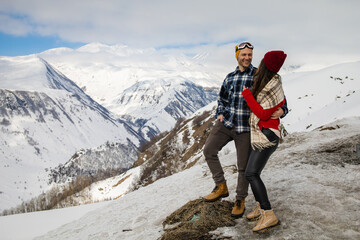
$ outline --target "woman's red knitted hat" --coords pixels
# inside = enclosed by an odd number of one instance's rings
[[[287,56],[283,51],[268,51],[264,56],[264,62],[266,67],[271,71],[277,73],[280,69],[284,62]]]

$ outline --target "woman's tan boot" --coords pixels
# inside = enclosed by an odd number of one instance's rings
[[[228,197],[229,195],[228,189],[226,183],[227,182],[223,182],[216,186],[212,192],[211,193],[204,197],[204,200],[208,202],[213,202],[218,200],[224,197]]]
[[[253,211],[247,214],[246,217],[248,221],[254,221],[258,220],[261,214],[260,211],[260,203],[258,202],[256,202],[256,206],[254,207]]]
[[[266,210],[260,209],[261,215],[261,216],[257,224],[253,229],[253,231],[257,233],[261,233],[265,232],[269,229],[273,227],[277,226],[281,223],[280,222],[275,215],[273,211],[274,210]]]

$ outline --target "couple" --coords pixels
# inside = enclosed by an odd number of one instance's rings
[[[280,117],[284,117],[288,111],[280,77],[277,73],[283,64],[287,55],[282,51],[270,51],[265,54],[258,68],[252,66],[253,45],[247,41],[235,46],[235,54],[238,64],[234,72],[229,73],[224,81],[219,94],[216,115],[217,120],[205,144],[204,155],[213,177],[216,186],[210,194],[204,197],[205,201],[211,202],[229,196],[228,190],[222,167],[218,157],[218,152],[229,142],[234,140],[237,153],[238,178],[235,204],[231,214],[234,217],[241,217],[245,210],[245,199],[248,194],[248,188],[249,182],[256,201],[255,209],[245,217],[250,221],[258,220],[257,225],[253,228],[253,232],[263,232],[272,227],[279,225],[279,221],[272,210],[265,186],[260,177],[261,172],[270,156],[276,149],[279,143],[280,133],[279,129]]]

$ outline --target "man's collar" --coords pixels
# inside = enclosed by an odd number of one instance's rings
[[[250,64],[248,68],[247,68],[242,72],[240,71],[239,66],[236,67],[235,72],[239,71],[241,73],[251,73],[249,72],[253,71],[254,68],[252,64]]]

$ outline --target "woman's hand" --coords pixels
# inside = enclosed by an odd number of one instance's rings
[[[271,115],[271,119],[277,119],[281,117],[284,113],[284,111],[281,107],[279,108]]]

